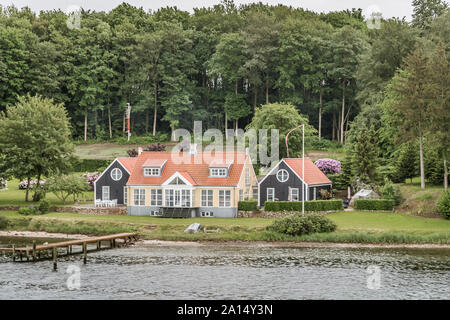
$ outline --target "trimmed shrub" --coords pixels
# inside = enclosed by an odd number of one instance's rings
[[[340,198],[339,200],[321,200],[305,201],[305,211],[309,212],[328,211],[332,211],[343,210],[343,202]],[[302,212],[302,201],[267,201],[264,205],[264,210],[267,211],[277,212],[284,211],[295,211]]]
[[[42,199],[44,200],[41,200],[38,207],[39,211],[41,214],[45,214],[49,212],[50,208],[50,202],[48,200]]]
[[[8,219],[5,217],[1,215],[0,216],[0,230],[6,229],[8,225]]]
[[[18,211],[19,214],[24,215],[34,215],[38,213],[38,212],[34,206],[28,206],[26,207],[20,207]]]
[[[358,210],[382,210],[389,211],[393,209],[395,205],[395,201],[390,199],[355,199],[354,204],[354,208]]]
[[[247,211],[256,211],[257,209],[257,201],[255,200],[246,200],[244,201],[239,201],[238,204],[238,210]]]
[[[335,223],[327,217],[323,215],[313,214],[309,214],[304,216],[298,214],[290,216],[275,221],[273,224],[267,227],[267,230],[275,232],[282,233],[294,236],[298,236],[305,235],[313,233],[317,233],[330,232],[335,231],[337,227]]]
[[[442,214],[445,219],[450,219],[450,192],[448,191],[443,191],[437,203],[437,208],[438,212]]]

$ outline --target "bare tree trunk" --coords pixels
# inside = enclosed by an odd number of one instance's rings
[[[158,86],[156,81],[154,85],[155,90],[154,95],[155,96],[154,103],[154,110],[153,127],[153,136],[157,135],[156,134],[157,115],[157,94]]]
[[[85,110],[84,128],[84,140],[86,143],[87,139],[87,116],[88,118],[87,111],[87,107]]]
[[[336,119],[336,113],[337,112],[333,111],[332,129],[332,141],[335,141],[336,136],[335,135]]]
[[[342,85],[342,107],[341,114],[340,133],[340,141],[343,145],[344,141],[344,126],[345,108],[345,80],[344,78]]]
[[[446,150],[444,150],[444,161],[443,159],[444,165],[444,190],[448,191],[448,175],[447,158]]]
[[[27,177],[27,185],[26,192],[25,201],[28,202],[29,200],[29,192],[30,182],[31,178],[29,177]]]
[[[111,140],[112,138],[112,126],[111,117],[110,106],[108,106],[108,118],[109,130],[109,134]]]
[[[226,111],[225,112],[225,137],[227,141],[228,139],[228,115]]]
[[[267,74],[266,79],[266,104],[269,104],[269,77]]]
[[[318,135],[319,141],[321,138],[321,128],[322,112],[322,86],[320,83],[320,95],[319,112],[319,116],[318,131]]]
[[[253,108],[255,112],[257,104],[257,99],[258,89],[255,85],[254,90],[254,104]]]
[[[420,161],[420,166],[421,184],[421,188],[424,189],[425,189],[425,183],[424,168],[424,164],[423,145],[423,137],[421,125],[421,121],[419,121],[419,143]]]

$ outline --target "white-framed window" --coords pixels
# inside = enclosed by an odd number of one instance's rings
[[[123,196],[124,198],[124,204],[127,205],[128,203],[128,189],[125,185],[124,190]]]
[[[249,200],[249,191],[247,190],[245,190],[245,196],[244,194],[245,200]]]
[[[297,188],[291,188],[290,191],[291,192],[290,197],[291,201],[299,201],[299,189]]]
[[[204,207],[213,207],[213,190],[202,190],[201,193],[201,206]]]
[[[239,191],[239,201],[243,201],[244,200],[244,196],[243,191],[241,188]]]
[[[219,207],[230,207],[231,205],[231,191],[229,190],[219,190]]]
[[[139,206],[144,206],[145,204],[145,189],[134,189],[134,205]]]
[[[145,167],[143,170],[144,170],[144,176],[159,176],[160,174],[160,168]]]
[[[275,189],[273,188],[267,188],[267,201],[274,201],[275,195]]]
[[[162,206],[162,189],[151,189],[151,205],[154,206]]]
[[[210,171],[210,176],[213,177],[226,177],[227,175],[227,168],[211,168]]]
[[[279,169],[277,173],[276,177],[277,175],[277,180],[280,182],[285,182],[287,181],[289,177],[289,173],[284,169],[280,169],[280,171]]]
[[[250,173],[250,168],[246,167],[245,172],[245,182],[246,186],[249,186],[251,184]]]
[[[165,192],[165,206],[174,207],[190,207],[191,205],[191,190],[189,189],[166,189]]]
[[[115,181],[119,181],[122,177],[123,174],[122,173],[121,169],[117,168],[114,168],[111,172],[111,178]]]
[[[102,200],[110,200],[110,186],[103,186],[102,189]]]
[[[201,217],[213,217],[213,212],[211,211],[202,211],[201,213]]]

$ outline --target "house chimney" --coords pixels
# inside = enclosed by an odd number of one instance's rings
[[[191,144],[190,143],[189,149],[189,153],[192,157],[193,156],[197,155],[197,144],[195,143]]]
[[[142,147],[138,147],[138,155],[140,155],[141,154],[143,150]]]

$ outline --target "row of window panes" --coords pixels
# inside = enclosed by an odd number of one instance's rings
[[[212,177],[226,177],[227,175],[227,169],[225,168],[212,168],[210,172]]]
[[[190,190],[182,189],[181,190],[167,189],[165,198],[167,206],[173,206],[177,205],[186,206],[191,206],[191,197]],[[231,190],[219,190],[219,207],[231,207]],[[213,207],[213,190],[202,190],[201,195],[201,203],[202,207]],[[162,206],[162,189],[151,189],[151,206]],[[134,189],[134,205],[138,205],[141,206],[145,205],[145,189]],[[127,192],[125,190],[125,196],[127,196]]]
[[[297,188],[290,188],[290,200],[293,201],[299,201],[299,189]],[[267,201],[274,201],[275,197],[275,189],[273,188],[267,188]]]
[[[160,168],[144,168],[144,176],[159,176],[160,174]]]

